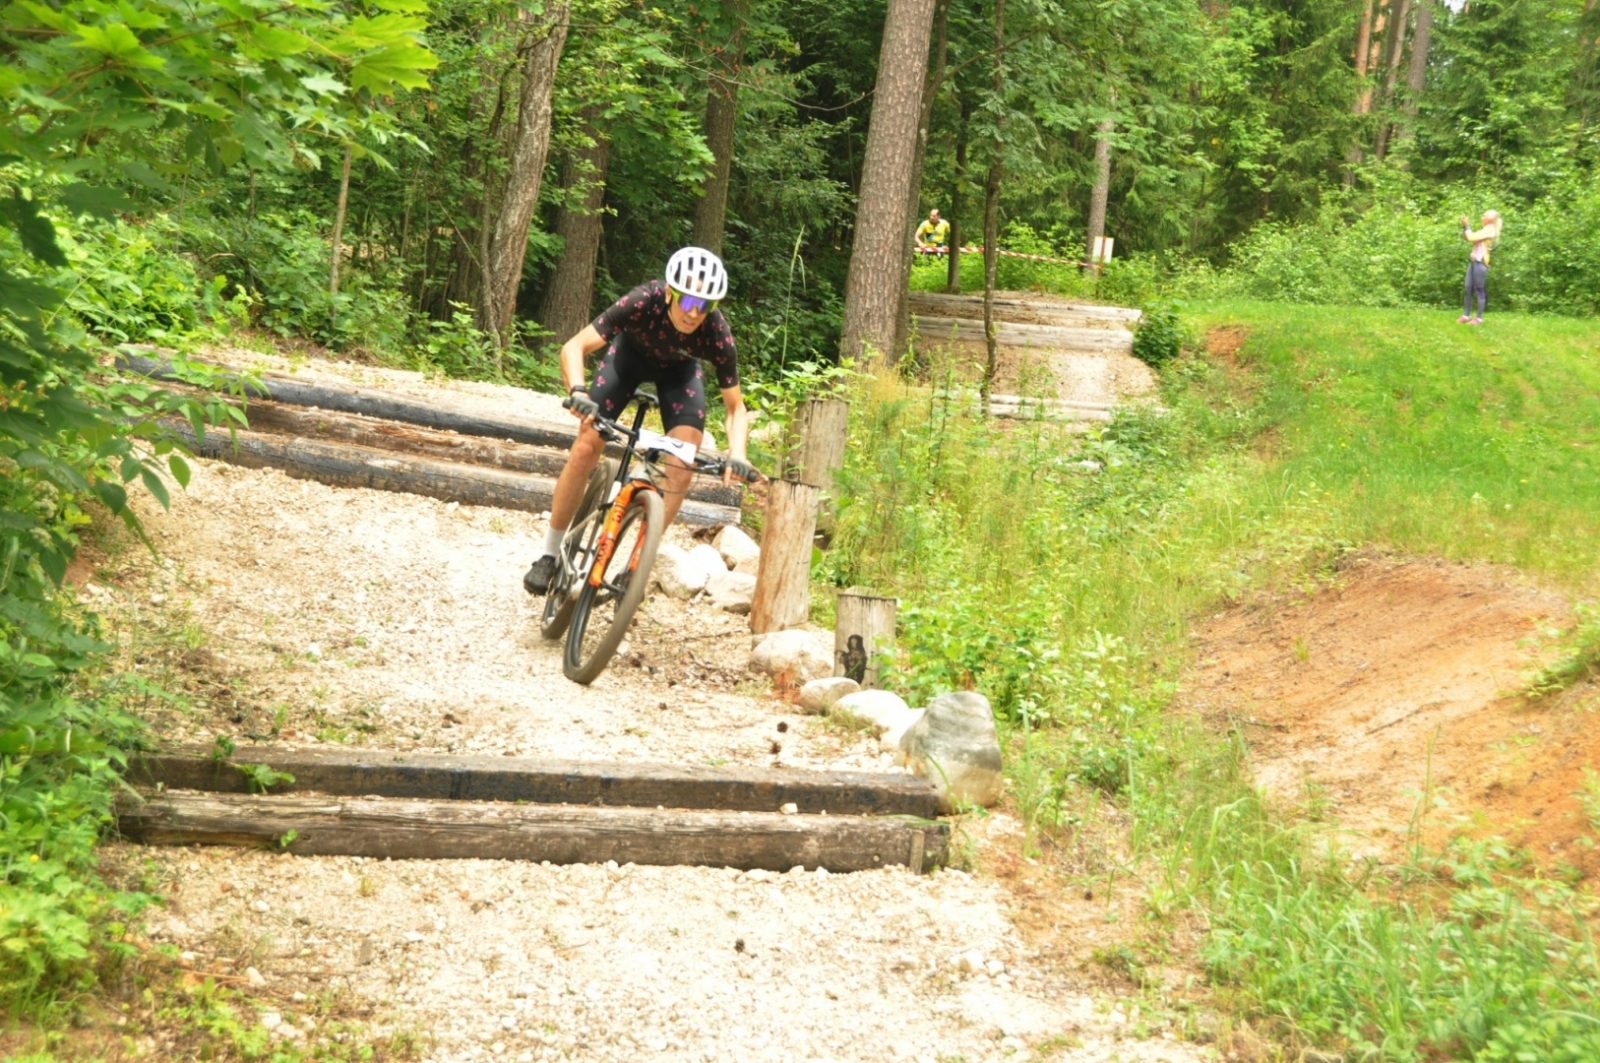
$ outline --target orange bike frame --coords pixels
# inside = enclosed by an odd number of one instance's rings
[[[627,482],[612,504],[602,528],[596,547],[596,558],[586,582],[597,588],[602,587],[605,570],[614,552],[624,513],[634,496],[641,490],[656,491],[654,484],[644,478]],[[631,571],[636,569],[644,541],[642,535],[635,544],[628,566]]]

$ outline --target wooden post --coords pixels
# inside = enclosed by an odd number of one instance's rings
[[[809,576],[820,489],[814,485],[786,480],[770,481],[768,499],[762,532],[760,557],[750,617],[752,633],[761,634],[795,626],[807,620],[809,609]]]
[[[846,591],[838,595],[836,613],[835,662],[834,675],[855,679],[864,688],[878,688],[882,658],[893,652],[896,616],[897,599]]]
[[[800,482],[817,485],[825,492],[831,489],[833,474],[842,467],[847,439],[849,404],[843,400],[809,399],[797,411],[794,424],[794,437],[797,442],[797,451],[792,458]]]

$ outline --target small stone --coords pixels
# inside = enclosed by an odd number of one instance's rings
[[[194,965],[198,958],[196,953],[192,951],[184,951],[179,954],[179,962],[181,966],[188,967]]]
[[[754,562],[759,560],[760,549],[757,543],[737,525],[727,525],[714,538],[713,545],[728,568],[737,570],[740,563],[747,561]]]
[[[901,743],[907,767],[933,783],[940,793],[941,811],[950,813],[958,803],[991,807],[998,802],[1002,791],[1002,760],[990,704],[984,696],[971,691],[942,694],[931,702],[923,716],[907,730]],[[837,707],[843,707],[848,698],[841,701]]]
[[[997,977],[1005,973],[1005,965],[997,959],[989,959],[985,964],[986,971],[993,977]]]
[[[787,816],[798,814],[797,804],[792,802],[781,804],[779,811],[782,814]]]
[[[245,973],[246,979],[249,985],[257,988],[264,987],[267,983],[265,978],[255,967],[251,966],[246,968]]]
[[[1013,1053],[1021,1051],[1026,1047],[1024,1042],[1018,1038],[1009,1036],[1002,1038],[1000,1044],[1002,1052]]]
[[[712,604],[721,610],[739,615],[749,614],[752,605],[756,581],[754,576],[742,573],[726,572],[720,575],[714,576],[708,581],[706,589]]]
[[[957,962],[958,969],[964,974],[977,974],[985,971],[985,962],[983,956],[975,951],[970,951],[961,955]]]
[[[798,701],[802,710],[808,713],[817,714],[828,712],[839,699],[859,691],[861,686],[853,679],[843,676],[828,676],[807,681],[800,689]]]
[[[270,1031],[274,1030],[281,1026],[283,1021],[281,1014],[274,1011],[269,1011],[262,1014],[260,1018],[260,1024],[266,1029]]]
[[[904,731],[909,728],[916,717],[915,713],[899,696],[885,690],[862,690],[839,698],[833,705],[831,712],[852,717],[869,725],[878,736],[894,730]]]
[[[260,914],[266,914],[271,908],[265,900],[257,900],[250,905],[251,909]]]
[[[296,991],[291,994],[292,1001],[299,1003],[305,1003],[308,999],[307,995],[304,992]]]
[[[789,685],[805,684],[829,675],[833,666],[832,634],[800,628],[771,632],[760,637],[752,650],[748,666],[752,672],[769,675],[780,682]]]
[[[364,939],[361,943],[358,952],[357,961],[359,965],[368,965],[374,961],[376,954],[376,949],[373,941],[370,937]]]

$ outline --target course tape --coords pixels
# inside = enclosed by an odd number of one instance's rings
[[[1010,251],[1005,249],[997,249],[997,253],[1001,256],[1053,263],[1092,267],[1092,263],[1077,260]],[[925,254],[948,254],[948,248],[931,245],[918,245],[917,252]],[[963,246],[960,251],[964,254],[981,254],[984,249],[978,246]]]

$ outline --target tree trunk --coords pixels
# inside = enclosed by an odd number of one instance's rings
[[[820,492],[818,486],[787,480],[770,481],[756,582],[750,613],[751,631],[758,635],[803,624],[809,613],[809,578]]]
[[[583,128],[592,145],[576,151],[563,162],[563,182],[569,190],[582,185],[585,189],[582,205],[564,207],[558,214],[556,231],[564,240],[563,252],[541,299],[538,320],[560,342],[577,333],[589,322],[597,257],[603,231],[603,209],[611,143],[608,129],[597,128],[598,108],[585,108]]]
[[[1403,53],[1409,14],[1409,0],[1393,0],[1393,6],[1389,37],[1386,44],[1381,103],[1386,108],[1392,106],[1401,57]],[[1374,150],[1376,160],[1381,164],[1386,155],[1393,124],[1386,115],[1380,124]]]
[[[952,294],[959,294],[961,290],[960,262],[964,233],[961,219],[964,208],[964,195],[968,157],[968,137],[971,109],[970,102],[963,96],[960,101],[960,116],[955,151],[955,171],[951,197],[951,222],[950,245],[946,292]]]
[[[997,118],[996,134],[992,149],[993,153],[985,185],[984,236],[984,322],[986,346],[986,366],[980,389],[983,416],[988,417],[998,362],[997,330],[993,312],[998,260],[998,199],[1003,176],[1003,139]],[[1005,88],[1004,57],[1004,30],[1005,0],[995,0],[994,17],[994,54],[992,78],[992,90],[1002,114]]]
[[[1353,56],[1354,70],[1358,84],[1357,95],[1351,106],[1352,114],[1359,116],[1367,113],[1371,103],[1371,88],[1366,80],[1370,63],[1375,20],[1378,16],[1375,0],[1365,0],[1362,16],[1358,26],[1356,43]],[[1352,144],[1347,153],[1347,166],[1344,176],[1345,187],[1353,186],[1355,179],[1355,167],[1361,163],[1363,154],[1359,138]]]
[[[934,58],[923,89],[912,175],[907,187],[906,224],[903,240],[904,251],[900,271],[899,305],[897,312],[894,348],[897,357],[906,351],[910,336],[909,281],[915,258],[916,241],[911,223],[921,216],[920,192],[932,115],[937,95],[944,79],[948,48],[948,16],[949,0],[936,0]]]
[[[1577,26],[1581,42],[1574,89],[1578,104],[1580,141],[1594,119],[1597,105],[1600,101],[1600,57],[1600,1],[1587,0]]]
[[[340,267],[342,256],[343,230],[347,212],[349,180],[353,156],[353,145],[347,144],[343,158],[333,231],[331,241],[329,289],[330,293],[330,303],[329,312],[330,322],[336,319]]]
[[[1426,73],[1431,41],[1431,29],[1434,13],[1432,0],[1419,0],[1411,50],[1407,82],[1409,92],[1405,108],[1408,116],[1415,117],[1425,84]]]
[[[1114,115],[1109,115],[1097,125],[1094,156],[1095,176],[1091,194],[1086,245],[1086,259],[1096,263],[1095,254],[1097,240],[1105,235],[1105,225],[1111,168],[1111,138],[1115,125]],[[1116,102],[1115,88],[1110,90],[1109,104],[1114,109]],[[1094,270],[1100,271],[1097,264]]]
[[[707,145],[715,160],[712,172],[706,179],[702,196],[697,204],[693,228],[692,243],[722,255],[728,192],[736,122],[738,85],[714,74],[710,80],[705,119],[705,133]],[[736,56],[731,73],[737,74],[739,60]]]
[[[888,0],[872,113],[867,138],[844,307],[841,354],[857,358],[877,351],[892,358],[901,284],[900,267],[909,219],[904,215],[913,166],[935,0]]]
[[[985,183],[985,200],[983,238],[984,289],[983,308],[986,351],[986,365],[980,388],[983,412],[987,416],[998,364],[997,324],[993,314],[993,302],[996,285],[998,254],[998,200],[1003,174],[1002,164],[998,157],[991,164]]]
[[[549,144],[552,92],[557,65],[566,40],[570,15],[569,0],[550,0],[541,19],[528,27],[523,41],[525,53],[518,120],[503,193],[496,216],[484,266],[485,275],[478,312],[480,329],[492,336],[502,349],[509,341],[531,223],[537,203]]]

